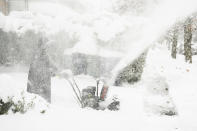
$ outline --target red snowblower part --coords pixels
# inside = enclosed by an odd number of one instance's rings
[[[110,86],[104,85],[101,91],[100,98],[100,100],[105,101],[105,97],[106,98],[109,87]]]

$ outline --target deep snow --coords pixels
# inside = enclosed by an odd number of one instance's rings
[[[52,80],[52,103],[47,110],[45,114],[41,114],[33,110],[32,110],[25,114],[14,114],[5,115],[0,117],[1,129],[5,131],[17,130],[22,131],[30,130],[34,131],[49,130],[47,131],[62,130],[112,130],[116,131],[123,130],[128,131],[132,130],[139,131],[149,130],[154,131],[171,131],[175,130],[186,131],[194,131],[197,129],[196,122],[197,115],[195,112],[197,107],[196,102],[197,99],[195,93],[197,89],[195,87],[195,80],[197,72],[195,68],[197,61],[196,57],[194,56],[194,65],[185,64],[182,56],[178,56],[178,60],[174,60],[170,58],[169,51],[163,46],[159,46],[149,51],[147,59],[147,63],[143,75],[142,81],[134,85],[130,85],[130,87],[111,87],[109,93],[109,97],[114,95],[118,96],[121,102],[120,111],[115,112],[106,110],[107,111],[98,111],[90,109],[81,109],[74,97],[72,89],[65,80],[55,76]],[[145,101],[151,97],[151,101],[148,102],[153,105],[162,104],[162,101],[158,101],[158,97],[149,94],[150,89],[147,87],[154,86],[159,86],[163,83],[157,83],[159,78],[164,78],[169,86],[170,96],[173,100],[178,112],[178,116],[162,116],[145,111],[146,106]],[[17,91],[24,90],[26,87],[26,83],[27,77],[26,73],[17,72],[13,73],[5,72],[0,75],[0,80],[4,83],[1,87],[1,94],[4,94],[3,86],[8,89],[12,89],[14,84]],[[79,75],[81,76],[74,76],[81,89],[91,85],[96,85],[95,80],[89,76]],[[155,110],[153,106],[148,109],[151,110]]]

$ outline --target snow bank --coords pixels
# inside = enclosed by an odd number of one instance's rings
[[[44,99],[37,95],[28,93],[26,91],[26,87],[27,75],[23,73],[10,73],[8,74],[0,74],[0,99],[4,101],[2,102],[7,102],[11,101],[15,103],[15,104],[19,104],[21,101],[23,105],[24,103],[24,110],[26,110],[28,111],[33,109],[34,111],[39,112],[43,111],[48,109],[48,104]],[[25,82],[20,82],[23,81]]]
[[[193,64],[189,64],[185,62],[183,55],[177,55],[177,59],[171,59],[170,53],[164,45],[158,46],[151,49],[150,50],[147,57],[147,61],[142,78],[143,84],[146,90],[144,95],[144,99],[145,105],[149,107],[147,109],[152,111],[159,110],[158,107],[172,108],[174,106],[178,114],[180,123],[180,127],[184,130],[195,130],[196,128],[195,123],[197,115],[195,110],[197,109],[196,102],[197,98],[195,93],[196,91],[196,82],[197,72],[196,65],[197,61],[196,56],[193,56]],[[164,90],[168,87],[168,91]]]
[[[1,89],[0,94],[1,99],[7,99],[8,96],[13,97],[11,96],[15,96],[16,99],[19,99],[20,98],[21,91],[25,91],[25,88],[24,88],[26,84],[27,83],[23,83],[19,82],[20,78],[16,78],[15,76],[16,74],[11,75],[7,74],[0,74],[0,85]],[[24,78],[28,77],[27,76],[23,74],[19,74],[18,76]],[[17,98],[18,96],[19,98]]]

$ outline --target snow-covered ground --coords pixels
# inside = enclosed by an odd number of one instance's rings
[[[196,122],[197,114],[195,112],[197,108],[196,102],[197,98],[196,91],[195,82],[197,71],[195,68],[197,63],[197,57],[194,55],[194,61],[192,65],[185,63],[182,56],[178,56],[177,60],[170,59],[169,51],[162,46],[159,46],[149,50],[146,66],[143,75],[142,81],[134,85],[129,85],[132,87],[111,87],[109,93],[109,97],[114,95],[118,96],[121,102],[120,111],[113,112],[108,110],[100,111],[89,109],[81,109],[78,104],[74,96],[72,89],[69,85],[66,80],[55,76],[52,80],[52,104],[46,109],[46,113],[42,114],[34,110],[29,111],[25,114],[12,114],[0,116],[1,130],[6,131],[10,131],[14,130],[21,131],[37,131],[46,130],[51,131],[58,130],[62,131],[67,130],[75,131],[80,130],[112,130],[117,131],[121,130],[128,131],[132,130],[139,131],[149,130],[152,131],[193,131],[197,130]],[[169,116],[154,114],[147,112],[145,103],[148,99],[150,105],[158,105],[162,102],[157,99],[164,96],[159,97],[154,95],[150,90],[150,86],[154,86],[156,88],[162,86],[163,82],[168,85],[169,89],[169,95],[173,100],[178,112],[178,116]],[[1,87],[0,94],[10,93],[16,93],[26,89],[27,73],[17,71],[15,72],[4,72],[2,71],[0,75]],[[81,89],[87,86],[96,85],[95,81],[92,77],[80,75],[81,76],[75,76],[76,81]],[[155,110],[153,106],[148,109],[151,110]],[[8,91],[12,89],[12,92]],[[163,81],[159,82],[159,80]],[[5,94],[10,95],[12,94]]]

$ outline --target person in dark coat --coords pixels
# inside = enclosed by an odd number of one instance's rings
[[[40,38],[38,42],[38,45],[36,50],[35,53],[32,63],[30,65],[28,77],[27,90],[28,92],[37,94],[44,98],[44,99],[50,103],[51,103],[51,82],[52,70],[54,70],[58,68],[54,67],[50,60],[48,55],[47,54],[46,47],[46,43],[45,43],[43,38]]]

